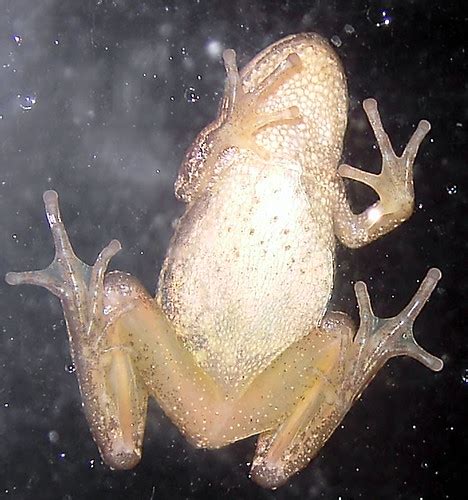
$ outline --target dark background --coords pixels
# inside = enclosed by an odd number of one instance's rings
[[[416,335],[424,347],[445,359],[445,370],[436,375],[410,359],[393,359],[382,371],[310,466],[277,492],[263,491],[246,477],[255,447],[253,438],[218,451],[194,450],[155,406],[151,404],[142,462],[134,471],[114,472],[103,465],[87,428],[72,367],[59,300],[38,287],[12,288],[0,282],[0,496],[5,498],[60,499],[101,498],[319,498],[422,499],[463,498],[468,470],[468,360],[466,315],[467,101],[466,10],[461,2],[393,1],[210,1],[0,0],[0,272],[46,267],[54,252],[41,201],[43,191],[52,187],[60,193],[63,215],[78,255],[89,263],[112,237],[121,240],[123,249],[110,266],[133,273],[152,291],[172,231],[171,222],[183,209],[173,196],[172,185],[183,154],[197,132],[215,116],[225,77],[219,54],[224,48],[235,47],[241,67],[263,48],[287,34],[314,30],[334,42],[349,78],[350,118],[343,160],[376,172],[380,159],[361,107],[362,98],[377,97],[384,122],[398,152],[402,149],[419,119],[427,118],[433,127],[419,154],[415,171],[417,208],[409,222],[369,247],[358,251],[341,250],[333,306],[357,317],[352,284],[357,278],[367,281],[377,314],[390,317],[402,309],[429,267],[438,266],[445,276],[416,324]],[[358,209],[370,201],[369,193],[359,186],[350,187]]]

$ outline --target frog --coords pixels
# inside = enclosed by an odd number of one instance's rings
[[[175,196],[184,203],[185,211],[176,224],[160,273],[154,299],[133,276],[121,271],[106,272],[111,259],[122,247],[114,239],[99,253],[94,264],[89,266],[76,257],[61,217],[57,192],[48,190],[42,198],[55,246],[55,259],[45,270],[7,273],[6,280],[10,285],[31,284],[44,287],[61,299],[84,412],[104,463],[115,469],[133,469],[141,459],[148,399],[151,395],[180,432],[194,447],[215,449],[252,436],[259,436],[249,475],[258,485],[275,490],[311,462],[388,358],[409,355],[433,371],[441,371],[444,362],[424,349],[414,339],[413,324],[441,278],[441,270],[431,267],[406,307],[393,318],[379,318],[374,314],[365,282],[354,283],[360,319],[358,328],[347,314],[329,308],[335,276],[337,243],[359,249],[400,226],[414,211],[413,165],[420,145],[430,129],[429,122],[421,119],[400,156],[396,154],[384,128],[375,98],[365,99],[362,104],[382,155],[381,171],[377,175],[341,162],[349,103],[346,77],[338,55],[326,39],[315,33],[301,33],[285,37],[264,49],[239,71],[234,49],[223,51],[226,83],[216,119],[200,132],[186,152],[175,185]],[[374,190],[379,199],[359,214],[352,211],[344,179],[363,183]]]

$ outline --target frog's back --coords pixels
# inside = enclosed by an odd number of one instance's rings
[[[262,110],[272,111],[298,105],[303,118],[300,123],[282,123],[260,130],[255,139],[268,153],[267,159],[248,149],[231,151],[220,159],[219,173],[206,191],[191,201],[176,230],[160,276],[158,299],[178,334],[203,368],[225,387],[242,388],[292,343],[310,332],[321,320],[331,293],[334,262],[334,240],[331,212],[334,193],[332,178],[339,158],[345,122],[346,87],[339,63],[327,43],[315,35],[297,35],[279,42],[258,55],[241,73],[245,90],[253,89],[291,53],[297,53],[301,59],[301,71],[278,87],[262,104]],[[325,79],[315,74],[319,69],[327,75]]]

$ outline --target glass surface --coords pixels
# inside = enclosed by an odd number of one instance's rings
[[[468,363],[466,324],[467,95],[466,20],[460,2],[407,2],[245,1],[146,1],[0,0],[0,273],[45,267],[53,258],[53,245],[42,207],[42,192],[52,188],[59,191],[63,216],[77,254],[90,263],[109,240],[117,237],[124,247],[110,266],[133,273],[152,293],[175,220],[184,208],[173,196],[173,184],[184,153],[198,131],[215,117],[223,86],[222,49],[235,48],[241,67],[269,44],[292,32],[315,31],[332,41],[348,75],[350,110],[343,161],[377,172],[380,160],[360,103],[368,96],[377,98],[385,125],[398,152],[420,119],[428,119],[433,126],[419,153],[415,170],[416,210],[409,222],[371,246],[355,251],[340,249],[332,307],[357,316],[352,282],[366,280],[377,314],[388,317],[400,311],[429,267],[438,266],[445,276],[416,324],[416,336],[430,352],[445,358],[445,369],[436,375],[409,358],[392,360],[381,372],[310,466],[275,493],[260,489],[247,478],[256,440],[252,438],[216,451],[194,450],[153,402],[150,406],[142,463],[133,471],[113,472],[102,463],[83,415],[59,301],[41,288],[0,286],[0,496],[7,498],[139,498],[457,498],[467,473]],[[362,186],[350,186],[358,209],[372,199]]]

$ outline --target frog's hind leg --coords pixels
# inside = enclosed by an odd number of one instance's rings
[[[354,338],[348,345],[342,356],[341,370],[332,386],[324,379],[312,388],[278,428],[262,433],[259,438],[251,472],[253,479],[264,487],[275,488],[285,483],[290,476],[305,467],[321,448],[342,420],[354,402],[389,358],[396,356],[405,355],[412,357],[434,371],[440,371],[443,366],[442,360],[430,354],[417,344],[413,336],[412,325],[434,289],[441,276],[439,269],[431,269],[427,274],[419,289],[406,307],[396,317],[385,319],[378,318],[373,313],[365,284],[359,281],[355,287],[361,318],[360,326]],[[335,326],[338,331],[341,327],[338,322]]]
[[[116,318],[111,306],[105,305],[106,295],[104,277],[109,260],[122,248],[117,240],[112,241],[102,250],[93,266],[89,266],[76,257],[61,219],[57,192],[48,190],[43,196],[47,217],[55,244],[55,259],[45,270],[6,274],[6,280],[10,285],[30,284],[44,287],[57,296],[62,303],[68,331],[71,351],[82,397],[83,407],[95,440],[108,465],[117,468],[132,468],[140,459],[140,453],[146,415],[147,397],[146,389],[138,382],[128,349],[122,348],[118,330],[108,328]]]
[[[94,439],[105,462],[114,469],[129,469],[139,463],[145,425],[148,394],[155,395],[164,410],[194,442],[200,445],[208,445],[207,433],[213,426],[217,411],[223,403],[223,398],[215,383],[204,373],[178,339],[162,311],[137,280],[128,274],[116,271],[104,275],[110,259],[121,247],[115,239],[99,254],[94,266],[89,266],[76,257],[62,221],[56,192],[49,191],[44,194],[45,209],[54,240],[56,252],[53,262],[45,270],[7,274],[6,280],[10,285],[31,284],[45,287],[61,300],[69,335],[70,347],[82,398],[82,404]],[[194,402],[207,402],[199,411],[193,408]]]
[[[338,356],[333,365],[332,369],[328,369],[324,366],[317,365],[318,376],[315,383],[302,396],[294,406],[291,412],[280,426],[263,433],[258,438],[257,447],[251,470],[251,475],[254,481],[266,488],[275,489],[285,483],[291,475],[305,467],[311,459],[322,447],[340,422],[341,401],[339,391],[347,356],[355,331],[355,326],[347,315],[337,312],[327,313],[320,328],[331,339],[339,339],[341,345]]]

